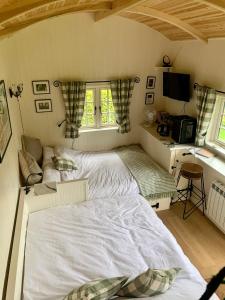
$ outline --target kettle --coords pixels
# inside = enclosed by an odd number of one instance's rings
[[[159,124],[157,128],[157,133],[159,133],[159,135],[164,136],[169,136],[169,125],[167,124]]]

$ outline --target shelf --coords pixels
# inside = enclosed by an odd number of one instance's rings
[[[158,66],[153,67],[157,70],[166,71],[168,72],[173,70],[173,69],[172,65],[171,67],[159,66]]]

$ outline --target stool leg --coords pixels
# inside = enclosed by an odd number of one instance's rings
[[[186,217],[186,213],[187,203],[190,198],[192,187],[192,179],[189,178],[188,181],[187,191],[185,195],[185,200],[183,201],[185,201],[184,205],[183,218],[184,220]]]
[[[201,180],[201,189],[202,203],[203,211],[203,215],[205,215],[205,209],[207,208],[206,203],[206,197],[204,185],[204,178],[202,173]]]

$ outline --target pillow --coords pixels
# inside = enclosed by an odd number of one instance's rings
[[[52,158],[53,163],[54,161],[55,168],[59,171],[70,171],[77,170],[77,168],[73,160],[69,159],[67,159],[57,156],[58,157],[54,156]]]
[[[34,157],[26,151],[20,150],[19,153],[19,162],[21,170],[23,176],[25,181],[26,181],[28,176],[32,173],[42,173],[42,170],[37,163]],[[41,175],[32,175],[28,180],[28,184],[31,185],[38,183],[41,181],[42,177]]]
[[[71,291],[63,300],[80,300],[84,299],[93,300],[107,300],[109,299],[117,293],[127,280],[129,278],[125,277],[114,277],[116,278],[105,279],[101,279],[89,282],[90,283],[85,284],[78,288]]]
[[[43,164],[42,163],[42,157],[43,153],[42,146],[40,141],[41,140],[37,138],[33,138],[28,136],[23,135],[21,139],[22,139],[22,143],[23,149],[24,150],[30,153],[36,160],[39,165]]]
[[[171,268],[173,269],[165,270],[149,269],[145,272],[141,274],[121,288],[117,293],[118,296],[136,298],[147,297],[166,292],[170,287],[177,274],[181,269],[179,268]]]

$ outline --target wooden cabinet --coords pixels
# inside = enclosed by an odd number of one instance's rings
[[[195,162],[195,157],[189,153],[189,149],[193,148],[193,145],[176,145],[174,141],[169,137],[162,137],[157,133],[156,126],[150,127],[146,127],[145,125],[141,125],[140,134],[140,138],[141,144],[144,149],[159,165],[165,169],[176,178],[178,176],[181,164],[184,162]],[[187,182],[185,178],[181,178],[177,189],[181,189],[187,187]]]

